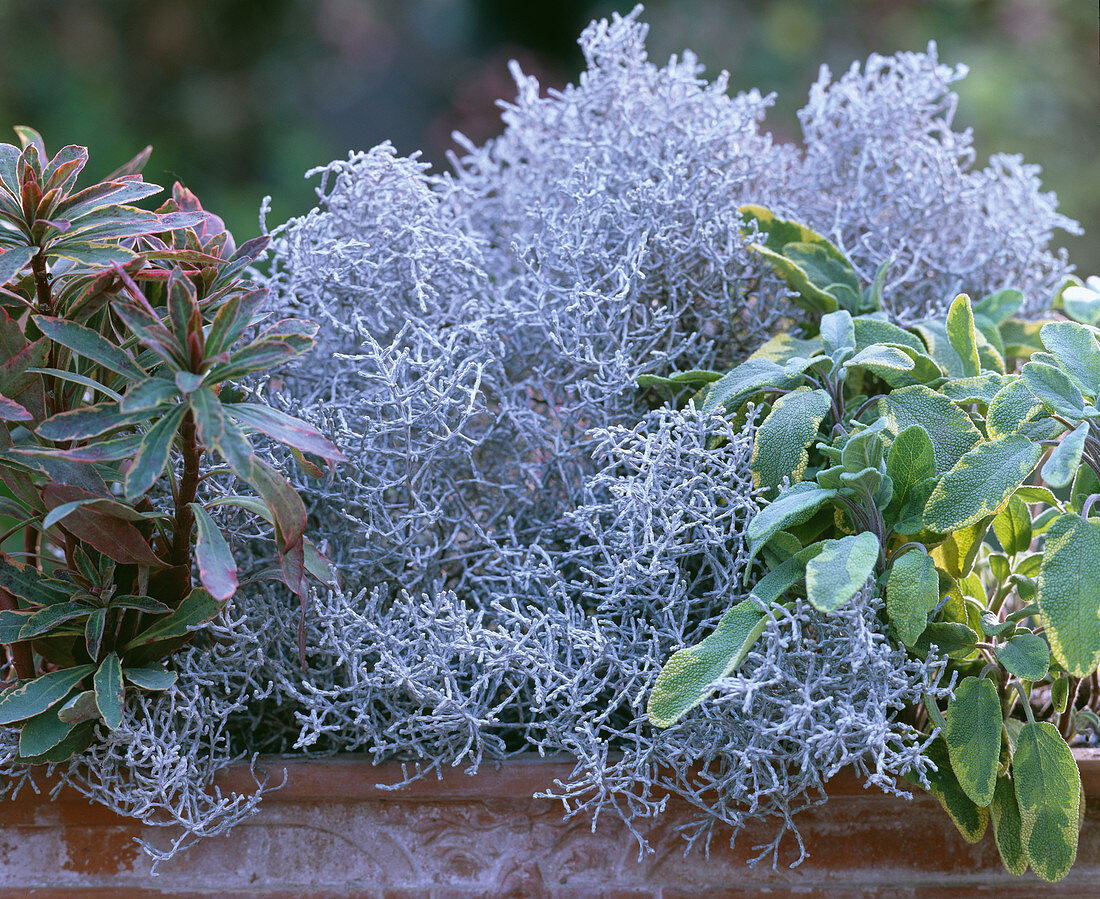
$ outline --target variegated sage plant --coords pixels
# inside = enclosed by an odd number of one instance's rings
[[[946,655],[953,696],[944,708],[931,697],[907,713],[931,740],[927,753],[936,769],[922,785],[940,801],[967,841],[979,841],[990,823],[1005,868],[1017,875],[1029,868],[1046,881],[1062,879],[1074,864],[1082,806],[1080,775],[1068,744],[1079,730],[1096,727],[1100,649],[1100,409],[1100,328],[1072,320],[1023,321],[1014,317],[1024,302],[1019,291],[1002,290],[975,302],[960,294],[945,316],[901,328],[881,316],[882,269],[874,284],[862,286],[845,256],[819,234],[755,206],[743,209],[748,226],[761,235],[756,248],[796,292],[795,302],[809,314],[796,334],[779,333],[729,373],[693,372],[648,381],[674,390],[695,389],[693,404],[739,418],[754,403],[760,416],[751,464],[755,482],[771,499],[748,526],[753,596],[730,609],[709,637],[669,658],[648,700],[650,722],[665,728],[712,694],[715,683],[739,666],[764,629],[766,607],[804,596],[822,613],[848,605],[867,585],[884,597],[890,635],[913,656]]]
[[[205,212],[192,194],[177,184],[170,199],[154,212],[132,205],[161,191],[138,174],[149,151],[98,183],[78,189],[77,180],[88,159],[87,149],[69,145],[50,158],[37,132],[17,127],[22,147],[0,143],[0,518],[4,551],[0,558],[0,641],[7,651],[6,682],[0,696],[0,724],[20,729],[19,754],[25,762],[61,761],[81,751],[94,740],[98,723],[111,730],[122,723],[127,690],[166,690],[176,678],[161,662],[215,615],[238,587],[237,563],[215,519],[218,505],[232,506],[272,523],[283,581],[304,596],[307,572],[329,580],[330,569],[305,536],[306,507],[278,470],[254,455],[249,435],[256,432],[290,447],[309,472],[322,474],[302,453],[334,463],[342,456],[316,429],[258,402],[246,402],[233,383],[300,355],[312,345],[315,325],[281,320],[248,337],[267,294],[248,279],[248,268],[264,250],[267,237],[237,246],[218,218]],[[203,480],[234,476],[252,492],[203,500]]]

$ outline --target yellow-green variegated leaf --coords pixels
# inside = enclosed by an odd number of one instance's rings
[[[928,614],[938,604],[940,596],[938,575],[933,561],[929,555],[919,550],[910,550],[896,560],[891,568],[886,585],[886,611],[891,626],[897,638],[907,647],[913,646],[924,631],[928,622]]]
[[[1041,349],[1040,333],[1041,327],[1047,322],[1014,318],[1010,318],[999,324],[999,328],[1005,347],[1007,356],[1026,359],[1034,352]]]
[[[1024,424],[1047,414],[1047,409],[1043,402],[1033,395],[1021,378],[1015,377],[998,392],[988,406],[986,421],[986,429],[990,439],[995,439],[1017,433]]]
[[[969,297],[965,294],[959,294],[949,309],[946,321],[946,329],[949,341],[959,358],[962,369],[962,377],[973,377],[979,375],[981,370],[978,352],[978,345],[975,330],[974,319]]]
[[[1011,382],[1012,378],[1002,374],[987,371],[979,376],[954,379],[944,383],[940,389],[949,398],[954,402],[962,404],[979,403],[989,405],[998,392]]]
[[[1002,714],[996,687],[988,678],[966,677],[957,687],[944,715],[945,725],[943,736],[947,746],[952,769],[960,786],[969,798],[978,806],[988,806],[993,798],[1001,746]]]
[[[972,801],[960,785],[952,769],[946,744],[942,738],[936,738],[928,748],[927,757],[937,766],[937,771],[928,773],[929,791],[940,803],[966,841],[970,843],[977,843],[985,833],[989,820],[988,808],[978,806]]]
[[[784,331],[768,340],[749,356],[749,359],[765,359],[783,366],[794,357],[810,358],[822,350],[822,342],[820,337],[805,339],[798,338]]]
[[[1075,322],[1051,322],[1043,325],[1040,331],[1040,338],[1049,352],[1056,357],[1059,363],[1069,376],[1084,393],[1093,396],[1100,392],[1100,347],[1093,333],[1083,326]]]
[[[800,388],[775,400],[771,412],[758,428],[754,441],[751,467],[756,487],[775,487],[788,476],[793,483],[801,480],[809,459],[808,449],[819,432],[819,428],[831,405],[829,394],[823,389]]]
[[[1012,762],[1013,783],[1021,820],[1021,841],[1032,869],[1042,879],[1052,882],[1062,879],[1072,867],[1077,851],[1081,794],[1080,774],[1070,749],[1054,726],[1047,722],[1030,722],[1021,728]]]
[[[851,600],[862,588],[874,571],[880,555],[880,542],[873,533],[864,532],[834,540],[826,540],[820,553],[806,564],[806,585],[807,597],[813,606],[824,613],[834,611]]]
[[[941,569],[954,578],[963,578],[969,575],[973,567],[992,520],[994,516],[988,516],[969,526],[950,533],[942,542],[931,550],[933,558]]]
[[[1056,489],[1068,486],[1075,477],[1082,458],[1090,428],[1088,421],[1081,423],[1061,440],[1041,469],[1041,474],[1045,482]]]
[[[1100,660],[1100,567],[1100,522],[1082,519],[1078,514],[1066,513],[1056,518],[1047,531],[1046,542],[1038,578],[1038,601],[1042,622],[1053,654],[1065,670],[1077,677],[1085,677],[1095,671]]]
[[[763,358],[746,360],[706,387],[702,408],[706,412],[721,408],[728,412],[736,412],[744,403],[763,390],[774,388],[786,389],[798,386],[802,380],[801,372],[811,363],[801,356],[782,365]]]
[[[1005,868],[1013,875],[1020,876],[1026,871],[1028,864],[1027,855],[1024,849],[1021,833],[1022,820],[1016,798],[1013,780],[1007,776],[1001,775],[997,779],[993,800],[990,805],[989,810],[997,847]]]
[[[1077,384],[1060,368],[1048,363],[1036,361],[1030,361],[1021,368],[1021,375],[1031,393],[1056,413],[1074,419],[1080,419],[1086,415],[1086,402]]]
[[[759,605],[752,600],[746,600],[730,608],[723,616],[714,632],[696,645],[680,649],[669,658],[656,680],[647,705],[647,713],[651,723],[658,728],[668,727],[709,696],[715,681],[726,676],[740,664],[763,631],[766,619]]]
[[[886,420],[887,430],[893,437],[912,425],[922,425],[932,441],[937,473],[947,472],[968,451],[981,441],[981,435],[967,414],[946,397],[921,384],[895,390],[879,400],[879,412]]]
[[[943,476],[929,499],[924,518],[925,527],[937,533],[946,534],[967,527],[996,512],[1025,480],[1042,456],[1042,448],[1019,434],[1006,437],[980,443],[961,457],[952,469]]]
[[[875,344],[886,344],[906,347],[921,353],[926,349],[923,342],[914,334],[884,319],[869,315],[855,317],[853,322],[856,339],[857,352]]]
[[[772,536],[780,530],[806,521],[837,494],[835,490],[821,488],[811,482],[804,482],[794,486],[780,495],[753,517],[746,530],[747,543],[750,550],[750,556],[746,563],[746,574],[750,573],[750,567],[747,563],[752,560]]]

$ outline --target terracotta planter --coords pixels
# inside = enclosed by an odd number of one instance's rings
[[[797,868],[746,867],[753,846],[770,832],[742,833],[735,850],[716,840],[709,859],[696,852],[685,857],[676,826],[685,809],[675,804],[646,830],[657,852],[639,862],[636,843],[623,826],[607,816],[593,834],[587,819],[563,820],[561,803],[530,797],[572,769],[566,760],[517,759],[470,777],[453,770],[395,792],[376,786],[400,780],[398,765],[373,766],[361,760],[265,760],[261,766],[279,780],[285,768],[288,785],[265,798],[260,814],[223,837],[206,840],[149,875],[150,861],[131,840],[135,834],[157,839],[157,828],[145,828],[68,794],[54,802],[30,794],[0,805],[0,891],[3,895],[52,897],[151,895],[357,896],[698,897],[801,893],[809,895],[970,896],[987,891],[1001,897],[1100,895],[1100,750],[1077,751],[1088,803],[1076,866],[1068,878],[1054,887],[1004,873],[989,835],[975,847],[964,843],[935,801],[922,795],[909,802],[864,789],[853,777],[839,776],[830,784],[830,802],[798,819],[810,856]],[[252,784],[246,767],[227,770],[222,788],[246,789]]]

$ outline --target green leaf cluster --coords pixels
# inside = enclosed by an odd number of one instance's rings
[[[312,458],[334,466],[343,456],[318,430],[259,401],[245,402],[234,382],[278,366],[310,349],[317,326],[296,320],[276,321],[258,329],[266,293],[249,279],[249,268],[268,246],[266,236],[237,246],[228,231],[182,185],[154,212],[135,205],[162,190],[140,177],[147,150],[99,183],[77,186],[88,151],[69,145],[50,158],[38,133],[19,127],[20,146],[0,143],[0,516],[4,529],[0,559],[0,636],[16,679],[0,696],[0,723],[20,728],[20,756],[27,761],[61,761],[89,745],[98,722],[113,730],[121,724],[128,690],[166,690],[175,678],[161,662],[215,616],[239,586],[236,560],[212,513],[216,505],[233,505],[272,524],[282,579],[303,596],[307,573],[328,582],[332,570],[305,536],[306,507],[283,476],[253,452],[253,434],[287,445],[308,472],[322,475]],[[230,473],[248,490],[204,505],[199,482],[214,472]]]
[[[759,634],[765,607],[801,596],[826,615],[868,588],[885,597],[885,622],[892,637],[916,658],[946,657],[945,684],[957,684],[945,709],[930,697],[907,713],[931,740],[927,754],[936,767],[927,784],[968,840],[980,839],[990,821],[1007,870],[1020,874],[1029,867],[1048,881],[1063,878],[1076,857],[1080,780],[1068,743],[1100,698],[1082,691],[1100,661],[1100,522],[1091,515],[1100,493],[1100,329],[1079,321],[1023,322],[1013,317],[1024,301],[1019,291],[1004,290],[975,302],[960,294],[942,320],[924,320],[904,329],[880,317],[884,277],[863,288],[837,248],[805,227],[753,206],[744,210],[751,233],[762,235],[755,249],[797,293],[795,301],[812,316],[793,333],[776,335],[728,373],[692,373],[696,405],[737,419],[751,402],[759,410],[751,468],[765,503],[746,529],[750,565],[744,575],[754,595],[735,606],[713,635],[674,654],[656,681],[648,711],[655,726],[669,726],[710,695],[714,682],[740,665]]]

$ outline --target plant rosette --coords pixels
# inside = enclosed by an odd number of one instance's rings
[[[945,706],[929,696],[909,713],[928,739],[925,750],[935,769],[920,784],[938,799],[966,839],[976,843],[991,824],[1003,864],[1016,875],[1029,868],[1048,882],[1064,878],[1074,862],[1083,807],[1080,777],[1068,741],[1098,725],[1096,675],[1100,650],[1100,417],[1100,332],[1090,324],[1094,286],[1063,292],[1063,310],[1087,320],[1018,320],[1023,294],[1006,289],[974,302],[960,294],[944,317],[901,328],[879,313],[883,277],[864,287],[841,252],[813,231],[751,206],[745,216],[764,236],[756,247],[796,293],[795,302],[812,315],[799,335],[779,334],[726,374],[700,372],[646,381],[672,390],[697,389],[690,402],[737,418],[753,403],[763,410],[755,436],[751,471],[770,501],[748,525],[752,597],[730,608],[709,637],[669,658],[648,700],[650,722],[666,728],[712,694],[715,682],[735,669],[760,637],[767,607],[803,595],[819,612],[834,612],[869,587],[884,597],[889,634],[915,658],[946,657],[944,681],[953,691]]]
[[[62,762],[91,744],[99,726],[112,730],[122,724],[128,691],[166,691],[177,678],[162,662],[214,617],[239,586],[237,563],[215,518],[220,507],[233,507],[272,524],[282,580],[304,598],[307,573],[328,582],[332,572],[305,535],[306,507],[281,473],[253,453],[250,435],[259,434],[290,447],[310,473],[321,473],[304,453],[333,464],[343,457],[316,429],[260,402],[247,402],[235,383],[300,355],[312,346],[316,325],[290,320],[271,323],[251,337],[267,293],[248,279],[248,269],[269,243],[265,236],[236,247],[230,233],[180,184],[155,212],[132,205],[162,190],[139,175],[149,150],[100,182],[78,189],[77,180],[88,159],[87,149],[69,145],[50,158],[37,132],[17,127],[22,147],[0,143],[0,466],[2,540],[19,542],[0,557],[0,642],[6,646],[8,682],[0,696],[0,724],[19,729],[19,759],[25,763]],[[204,484],[213,474],[248,487],[252,494],[205,495]]]

